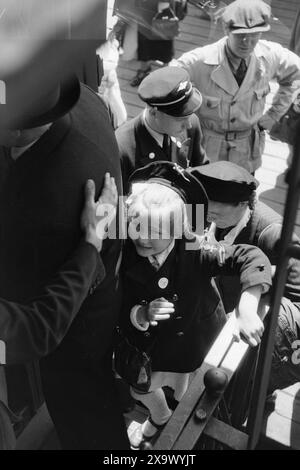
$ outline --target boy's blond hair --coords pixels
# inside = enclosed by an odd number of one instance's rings
[[[157,182],[152,182],[150,180],[146,182],[137,182],[132,184],[131,191],[126,203],[128,220],[133,220],[138,217],[148,216],[151,228],[162,229],[163,234],[169,234],[170,238],[180,238],[191,231],[189,226],[185,204],[183,200],[178,193],[171,188]],[[147,238],[156,238],[151,236]]]

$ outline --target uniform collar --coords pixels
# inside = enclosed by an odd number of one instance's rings
[[[163,147],[163,134],[160,133],[152,129],[148,124],[146,119],[147,113],[147,109],[145,109],[142,116],[143,123],[146,128],[148,132],[156,141],[160,147]]]
[[[149,256],[148,259],[152,266],[157,270],[163,265],[171,251],[172,251],[175,245],[175,240],[173,239],[172,241],[166,249],[160,253],[154,256]]]
[[[224,239],[219,241],[224,245],[229,246],[233,245],[235,240],[240,233],[247,225],[251,216],[251,212],[248,206],[244,214],[236,226],[235,226],[225,235]]]
[[[211,71],[211,80],[218,86],[232,96],[237,98],[244,95],[248,90],[253,88],[257,82],[265,72],[266,65],[263,64],[261,59],[263,55],[262,41],[260,40],[257,44],[251,56],[250,55],[247,73],[240,87],[233,78],[233,74],[225,51],[227,36],[210,46],[209,53],[205,59],[204,63],[217,66]]]
[[[242,59],[234,55],[226,43],[225,48],[225,52],[231,66],[235,73],[240,65]],[[251,59],[251,55],[245,59],[246,66],[248,67]]]

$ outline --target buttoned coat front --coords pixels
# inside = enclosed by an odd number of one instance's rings
[[[227,36],[215,43],[195,49],[182,55],[175,63],[184,67],[189,73],[192,81],[202,94],[203,102],[198,112],[204,136],[204,147],[211,162],[219,160],[229,160],[244,167],[251,172],[255,171],[261,164],[261,157],[265,142],[265,132],[258,129],[257,124],[265,110],[266,98],[270,90],[270,80],[278,81],[279,88],[267,113],[269,117],[276,121],[285,113],[291,104],[295,83],[300,80],[300,60],[298,56],[274,42],[259,40],[251,56],[246,75],[240,87],[237,83],[230,67],[225,51]],[[230,132],[226,137],[225,132]]]
[[[270,265],[266,257],[259,249],[245,245],[227,247],[224,265],[219,265],[216,251],[203,250],[193,244],[194,249],[188,249],[187,241],[183,239],[178,241],[165,262],[157,272],[147,259],[138,255],[132,242],[128,241],[125,249],[123,265],[124,299],[121,317],[121,327],[131,343],[137,345],[140,349],[148,351],[151,356],[153,370],[176,372],[190,372],[199,367],[217,335],[226,321],[223,305],[213,279],[216,274],[222,274],[239,273],[243,290],[255,285],[271,284]],[[130,311],[134,305],[140,304],[144,301],[148,302],[161,297],[168,299],[175,303],[175,312],[169,320],[160,321],[157,326],[150,326],[147,332],[137,330],[130,322]],[[175,293],[179,300],[173,301]],[[164,278],[164,283],[159,281]]]

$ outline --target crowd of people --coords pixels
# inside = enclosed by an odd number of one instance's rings
[[[41,99],[33,112],[19,119],[16,111],[13,130],[0,126],[0,311],[0,340],[5,341],[7,366],[39,359],[44,397],[63,449],[139,449],[145,441],[154,441],[174,412],[165,393],[165,386],[173,390],[173,405],[179,402],[188,387],[190,374],[197,370],[226,321],[229,312],[236,310],[236,340],[242,338],[253,348],[260,344],[265,329],[260,313],[268,309],[272,284],[272,265],[276,267],[282,220],[278,214],[257,200],[255,172],[261,163],[266,131],[270,131],[290,108],[300,76],[300,59],[297,54],[277,44],[260,38],[270,28],[271,8],[262,0],[235,0],[225,8],[222,17],[226,35],[218,42],[190,51],[173,61],[173,39],[147,37],[152,18],[159,12],[159,19],[177,3],[184,15],[188,2],[163,2],[139,0],[138,7],[149,14],[142,26],[138,25],[138,58],[144,63],[133,82],[146,108],[134,119],[126,121],[126,109],[119,105],[120,95],[115,73],[107,69],[102,90],[103,99],[74,77],[58,85],[53,94]],[[300,381],[300,368],[292,362],[293,342],[300,338],[300,262],[291,258],[279,314],[269,391]],[[148,410],[148,418],[128,437],[116,384],[116,371],[128,386],[131,396]],[[265,104],[271,80],[276,80],[279,86],[271,107],[265,112]],[[165,65],[157,70],[150,71],[151,52]],[[216,229],[210,240],[202,236],[204,228],[212,224]],[[126,223],[125,236],[117,225],[124,215]],[[200,206],[203,222],[200,232],[197,210]],[[109,212],[109,223],[117,226],[111,232],[103,208]],[[135,355],[131,363],[125,362],[133,350]],[[117,202],[125,195],[125,208]],[[98,52],[105,59],[105,47]],[[293,242],[298,246],[300,242],[295,234]]]

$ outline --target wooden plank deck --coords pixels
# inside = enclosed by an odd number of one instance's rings
[[[287,144],[271,140],[267,135],[267,140],[261,168],[256,172],[256,176],[260,183],[258,190],[259,198],[279,213],[283,215],[287,187],[285,180],[285,173],[288,163],[289,149]],[[184,52],[215,41],[224,35],[221,24],[213,25],[201,16],[201,11],[196,7],[189,5],[189,13],[181,24],[181,33],[175,42],[175,58],[179,57]],[[277,42],[284,46],[288,46],[292,26],[299,4],[299,0],[270,0],[273,15],[270,31],[264,34],[264,38]],[[127,62],[120,60],[118,74],[122,96],[129,118],[136,116],[144,106],[138,97],[136,88],[132,88],[129,84],[130,79],[134,76],[137,69],[137,61]],[[295,228],[296,232],[300,237],[300,204]],[[270,105],[276,86],[272,83],[267,105]],[[109,0],[110,12],[114,0]]]

